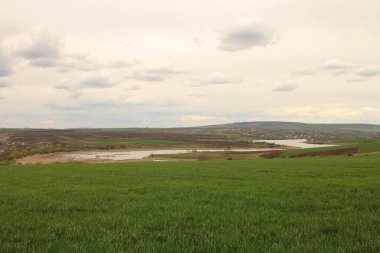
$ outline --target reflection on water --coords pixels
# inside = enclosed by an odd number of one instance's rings
[[[184,154],[194,152],[194,151],[187,149],[180,149],[176,150],[157,150],[123,151],[90,151],[86,152],[86,151],[74,153],[64,154],[65,157],[76,160],[85,160],[89,159],[94,160],[113,160],[117,161],[128,160],[133,160],[142,159],[154,155],[177,154]],[[252,142],[263,142],[287,146],[302,148],[310,148],[325,147],[334,146],[336,145],[316,144],[310,144],[306,143],[307,139],[291,139],[287,140],[256,140]],[[266,149],[260,148],[262,149],[233,149],[229,150],[217,149],[199,149],[195,152],[259,152],[277,150],[281,150],[281,148],[272,148]],[[153,161],[167,161],[164,159],[156,159]]]
[[[286,139],[284,140],[254,140],[254,143],[260,143],[264,142],[274,144],[288,146],[302,148],[311,148],[328,147],[335,146],[337,145],[319,144],[309,144],[305,142],[308,140],[304,139]]]
[[[121,160],[142,159],[150,156],[151,155],[177,154],[182,154],[194,152],[191,150],[147,150],[145,151],[118,151],[112,152],[108,151],[86,152],[66,154],[63,156],[73,159],[83,160],[88,159],[113,160],[119,161]],[[255,152],[262,151],[279,150],[277,149],[233,149],[229,150],[215,149],[205,149],[199,150],[198,148],[197,152],[221,152],[225,151],[232,152]],[[163,161],[162,159],[157,161]]]

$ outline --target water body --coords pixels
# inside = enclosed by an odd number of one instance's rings
[[[82,160],[92,159],[107,160],[113,160],[117,161],[128,160],[142,159],[148,157],[152,155],[177,154],[182,154],[194,152],[192,150],[188,150],[182,149],[184,150],[156,150],[134,151],[117,151],[113,152],[108,151],[86,152],[75,153],[65,154],[64,156],[71,159]],[[233,149],[229,150],[215,149],[201,149],[203,150],[198,149],[197,152],[225,152],[223,151],[230,152],[258,152],[276,150],[281,150],[279,149]],[[159,161],[165,161],[163,160],[156,160]]]
[[[330,147],[335,146],[337,145],[321,144],[312,144],[306,143],[307,139],[287,139],[283,140],[255,140],[253,141],[254,143],[259,142],[257,143],[264,142],[274,144],[287,146],[301,148],[311,148]]]

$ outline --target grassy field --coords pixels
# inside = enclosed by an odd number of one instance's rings
[[[317,148],[297,149],[289,150],[281,154],[280,157],[295,157],[298,155],[310,155],[323,152],[354,148],[357,148],[358,152],[358,153],[362,154],[376,152],[380,152],[380,141],[376,140],[346,140],[342,141],[338,141],[336,142],[337,146]]]
[[[26,166],[0,166],[0,252],[369,252],[380,253],[380,156],[364,156],[358,157],[283,159],[240,161],[175,162],[157,163],[44,165]]]

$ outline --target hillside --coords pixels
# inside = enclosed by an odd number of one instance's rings
[[[241,122],[225,124],[214,125],[206,126],[206,128],[271,128],[276,129],[299,130],[324,131],[339,131],[343,130],[348,131],[377,132],[380,132],[380,125],[370,124],[351,123],[347,124],[321,124],[294,122],[269,121],[268,121],[261,121],[257,122]]]

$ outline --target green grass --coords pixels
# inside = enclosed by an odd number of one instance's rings
[[[326,147],[318,148],[296,149],[286,151],[281,154],[280,157],[292,157],[297,155],[306,154],[311,154],[326,151],[336,150],[359,147],[359,153],[363,154],[367,153],[378,152],[380,151],[380,142],[376,140],[345,140],[343,141],[338,141],[334,143],[338,145],[339,146]]]
[[[280,156],[281,157],[292,157],[303,154],[310,154],[317,153],[325,151],[338,150],[342,149],[355,147],[355,145],[353,144],[347,144],[345,145],[328,147],[314,148],[296,149],[294,149],[283,152]]]
[[[222,161],[108,164],[94,164],[7,166],[0,166],[0,252],[354,252],[379,253],[380,246],[380,156],[288,159],[245,161]]]
[[[365,142],[360,142],[358,146],[359,146],[359,152],[362,153],[367,153],[376,152],[380,151],[380,142],[378,141],[363,141]]]

